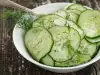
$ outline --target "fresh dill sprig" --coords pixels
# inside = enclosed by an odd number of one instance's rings
[[[13,25],[17,24],[16,23],[20,26],[17,27],[20,27],[24,29],[25,31],[29,30],[32,26],[32,24],[34,20],[35,18],[36,20],[36,16],[34,16],[28,13],[22,11],[16,10],[10,10],[6,8],[5,7],[3,14],[3,18],[6,19],[10,18],[12,21]]]
[[[21,16],[25,14],[26,13],[18,10],[11,10],[7,8],[4,8],[3,11],[3,18],[6,19],[11,18],[13,21],[13,23],[16,23]]]
[[[17,22],[17,23],[19,26],[20,27],[24,29],[26,31],[27,31],[31,28],[32,28],[33,21],[38,17],[32,15],[28,13],[24,14]]]

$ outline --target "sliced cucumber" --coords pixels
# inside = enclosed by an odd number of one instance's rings
[[[73,28],[78,31],[78,32],[80,35],[81,39],[83,39],[85,35],[82,29],[76,25],[76,24],[71,21],[67,20],[67,22],[66,26],[69,26]]]
[[[65,12],[67,11],[61,10],[58,11],[54,13],[54,14],[58,15],[66,19],[66,18],[68,15],[69,14]]]
[[[67,40],[68,38],[69,32],[68,27],[62,26],[63,27],[59,26],[55,26],[51,28],[50,27],[49,31],[52,35],[54,42],[58,42],[62,40]]]
[[[63,10],[60,10],[55,13],[54,14],[58,15],[64,18],[65,19],[71,20],[72,21],[76,23],[78,19],[78,15],[74,13],[74,9],[71,13],[71,10],[70,10],[67,12]],[[79,13],[81,13],[77,11],[79,10],[75,10]],[[64,20],[60,20],[62,21]],[[59,21],[57,21],[59,22],[61,21]],[[58,19],[59,19],[59,18],[58,17]],[[62,24],[63,24],[64,23],[62,23]],[[60,23],[60,24],[61,24],[61,23]]]
[[[64,19],[60,17],[58,19],[54,20],[54,24],[58,26],[65,26],[66,22],[66,19]]]
[[[49,29],[49,30],[53,37],[54,43],[54,44],[50,53],[50,56],[56,61],[65,61],[71,58],[74,54],[74,52],[76,52],[79,46],[80,42],[80,35],[79,34],[76,30],[72,28],[68,29],[68,27],[60,27],[56,26]]]
[[[41,62],[46,65],[50,66],[54,66],[54,60],[47,54],[46,56],[41,59]]]
[[[33,27],[43,27],[47,29],[48,29],[56,25],[63,26],[66,24],[66,20],[63,18],[57,15],[56,15],[50,14],[52,15],[46,15],[41,17],[35,21],[33,23]]]
[[[69,38],[70,44],[75,51],[77,51],[78,48],[80,44],[81,38],[79,34],[74,28],[70,28],[69,31],[70,31],[69,36]]]
[[[73,9],[74,10],[70,9],[68,10],[67,8],[66,12],[70,13],[74,13],[78,15],[82,14],[81,13],[81,11]]]
[[[68,67],[73,65],[73,61],[72,63],[71,60],[67,60],[69,61],[59,62],[56,61],[55,64],[56,67]],[[74,66],[75,66],[75,65],[74,64]]]
[[[67,8],[69,9],[73,9],[78,10],[82,12],[88,9],[83,6],[79,4],[72,4],[72,5]]]
[[[38,61],[43,57],[49,52],[50,52],[51,47],[53,43],[52,37],[51,36],[49,32],[43,28],[37,27],[38,28],[33,28],[28,31],[25,36],[25,44],[29,52],[32,56],[32,57]]]
[[[52,35],[54,42],[54,44],[51,50],[50,55],[55,61],[63,61],[68,60],[70,55],[68,53],[68,49],[67,44],[69,32],[67,27],[62,27],[56,26],[49,29],[49,30]]]
[[[93,43],[100,42],[100,37],[92,38],[85,37],[89,42]]]
[[[46,16],[41,16],[34,21],[33,22],[33,26],[31,27],[43,27],[44,23],[42,22],[44,21]]]
[[[84,63],[92,59],[91,58],[91,57],[87,55],[83,55],[79,53],[75,53],[75,54],[72,59],[69,60],[64,62],[55,62],[55,66],[60,67],[69,67],[79,65]]]
[[[78,25],[83,29],[87,37],[92,38],[99,36],[100,36],[100,12],[96,10],[88,10],[84,12],[80,15],[78,22]]]
[[[100,48],[100,42],[98,42],[97,45],[97,49],[99,52]]]
[[[77,23],[78,17],[78,15],[74,13],[68,13],[69,15],[67,19],[75,23]]]
[[[91,57],[95,54],[96,50],[97,52],[96,45],[95,43],[91,43],[84,39],[81,41],[81,43],[78,50],[80,53],[91,56]]]
[[[100,46],[100,42],[99,43],[98,41],[97,46]]]

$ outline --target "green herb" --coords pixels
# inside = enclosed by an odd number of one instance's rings
[[[26,31],[27,31],[31,28],[32,28],[33,21],[37,18],[37,17],[27,13],[25,14],[21,17],[17,23],[19,26],[20,27],[24,29]]]
[[[6,8],[4,10],[3,17],[4,15],[4,19],[6,19],[11,18],[11,19],[13,23],[14,26],[16,23],[20,26],[18,27],[20,27],[24,29],[25,31],[29,30],[32,26],[33,21],[36,19],[36,16],[34,16],[28,13],[22,12],[24,11],[14,10],[10,10]]]
[[[17,22],[20,17],[24,14],[26,13],[21,11],[15,10],[10,10],[6,8],[4,8],[3,11],[3,18],[5,19],[12,18],[15,24]]]

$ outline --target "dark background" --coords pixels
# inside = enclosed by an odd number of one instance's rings
[[[3,7],[0,7],[0,75],[100,75],[100,61],[98,61],[95,63],[79,71],[71,73],[63,74],[59,74],[44,70],[45,69],[40,68],[37,66],[31,63],[25,59],[19,54],[14,45],[12,40],[12,36],[13,26],[14,26],[12,20],[8,19],[9,20],[4,20],[3,17]],[[72,0],[67,1],[69,0],[12,0],[14,1],[29,8],[34,8],[40,5],[47,4],[47,3],[60,2],[69,2]],[[99,10],[100,8],[100,0],[80,0],[82,1],[77,0],[77,3],[80,3]]]

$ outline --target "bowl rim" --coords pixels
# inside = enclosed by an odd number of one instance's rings
[[[14,37],[16,37],[14,36],[14,33],[16,29],[15,29],[17,24],[14,26],[14,29],[13,29],[13,34],[12,34],[12,37],[13,37],[13,42],[18,52],[27,60],[30,61],[32,63],[38,66],[44,67],[44,68],[49,68],[49,69],[56,69],[56,70],[65,70],[65,69],[77,69],[77,68],[82,68],[82,67],[85,67],[92,64],[93,63],[97,61],[100,59],[100,57],[98,57],[95,59],[93,60],[92,58],[91,60],[83,64],[81,64],[76,66],[72,66],[72,67],[52,67],[52,66],[44,65],[44,64],[40,63],[35,60],[32,57],[33,61],[30,60],[20,52],[20,50],[16,47],[16,43],[15,44]],[[66,5],[74,4],[74,3],[67,3],[67,2],[57,2],[57,3],[50,3],[45,5],[40,5],[39,7],[37,7],[31,10],[34,10],[38,8],[44,7],[49,5],[55,5],[55,4],[66,4]],[[85,7],[89,8],[89,7],[86,6]],[[91,8],[90,8],[91,9]]]

